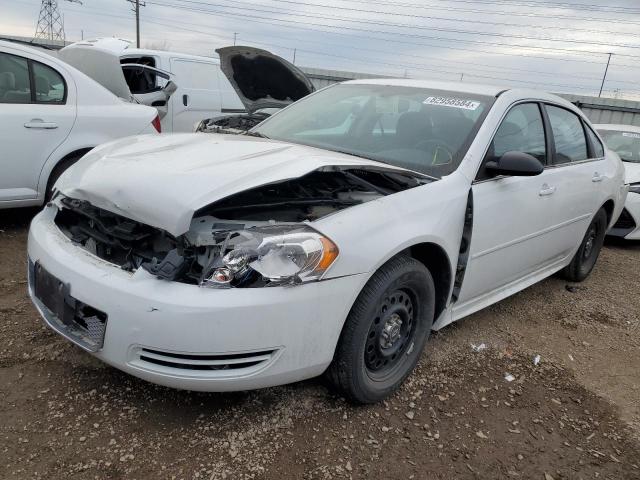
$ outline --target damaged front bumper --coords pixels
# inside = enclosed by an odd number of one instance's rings
[[[140,267],[131,274],[77,246],[58,229],[54,222],[56,208],[51,205],[33,219],[29,235],[28,255],[31,262],[40,266],[66,286],[66,293],[76,301],[105,315],[105,329],[101,344],[93,354],[110,365],[148,381],[175,388],[206,391],[225,391],[253,389],[293,382],[319,375],[330,363],[344,321],[357,294],[366,280],[366,275],[355,275],[290,287],[216,290],[158,279]],[[44,316],[53,314],[36,297],[34,301]],[[82,345],[73,335],[64,335],[73,342]]]

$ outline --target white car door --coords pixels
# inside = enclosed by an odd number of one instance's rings
[[[174,132],[193,132],[195,125],[202,120],[221,115],[221,100],[219,82],[220,71],[217,64],[180,58],[171,58],[171,72],[175,75],[178,89],[171,98],[171,107]]]
[[[508,285],[553,263],[558,254],[556,245],[553,239],[554,211],[556,207],[550,169],[546,168],[539,176],[507,176],[489,177],[482,166],[472,186],[473,200],[473,226],[469,256],[464,279],[455,309],[461,309]],[[502,121],[488,150],[484,163],[499,158],[506,152],[515,151],[531,154],[546,165],[551,143],[546,139],[541,106],[535,102],[527,102],[513,106]]]
[[[549,184],[553,186],[556,207],[553,212],[555,228],[553,240],[557,245],[558,251],[565,257],[571,255],[582,239],[594,214],[603,203],[601,184],[608,174],[603,148],[596,136],[590,131],[590,127],[583,122],[578,115],[568,109],[557,105],[545,104],[544,108],[548,119],[548,127],[553,135],[553,152],[551,164],[548,168]]]
[[[0,52],[0,116],[2,120],[0,135],[0,201],[33,199],[37,197],[38,181],[43,166],[50,155],[65,139],[72,129],[76,116],[75,93],[73,82],[64,76],[60,70],[46,60],[39,61],[10,53]]]

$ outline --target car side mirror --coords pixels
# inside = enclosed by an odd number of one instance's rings
[[[514,151],[508,151],[498,159],[486,162],[485,166],[486,172],[492,176],[504,175],[513,176],[535,176],[541,174],[544,169],[543,164],[537,159],[531,155],[526,153]]]

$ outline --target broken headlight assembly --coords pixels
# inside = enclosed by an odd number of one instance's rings
[[[198,259],[203,266],[200,285],[204,287],[223,288],[227,287],[293,285],[320,279],[324,273],[332,264],[338,256],[338,248],[333,242],[308,226],[300,225],[269,225],[222,232],[218,232],[216,245],[210,246]]]

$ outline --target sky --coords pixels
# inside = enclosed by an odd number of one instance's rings
[[[610,52],[611,59],[602,96],[640,101],[640,0],[615,0],[611,3],[593,0],[258,0],[147,0],[141,10],[141,46],[215,57],[215,49],[236,43],[264,48],[302,66],[361,72],[399,77],[421,78],[537,88],[560,93],[598,95]],[[128,0],[82,0],[82,5],[64,0],[58,0],[68,41],[111,36],[135,40],[135,18]],[[0,35],[34,36],[41,0],[0,0]]]

